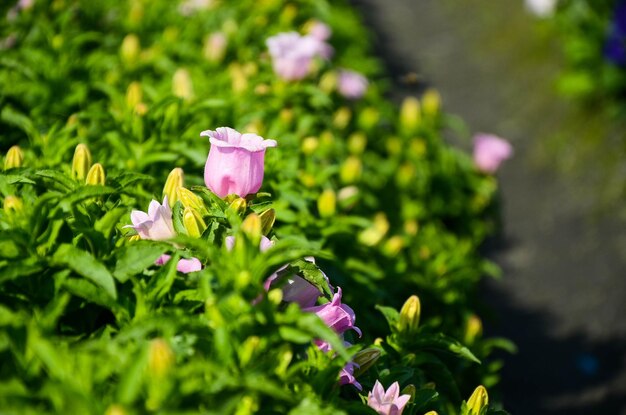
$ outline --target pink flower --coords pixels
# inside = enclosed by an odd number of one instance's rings
[[[333,297],[332,301],[322,305],[318,306],[304,308],[303,311],[316,313],[329,327],[339,334],[343,334],[346,330],[353,329],[361,336],[362,334],[360,329],[354,325],[355,321],[355,313],[349,306],[341,303],[342,291],[338,286],[338,290]]]
[[[217,195],[221,197],[233,194],[243,197],[258,191],[262,185],[264,174],[264,158],[266,148],[276,146],[277,142],[273,140],[266,140],[255,134],[242,134],[231,128],[221,127],[215,131],[209,130],[201,132],[200,136],[209,136],[211,145],[205,168],[204,177],[207,187]]]
[[[274,245],[274,244],[275,243],[265,236],[261,236],[261,240],[259,244],[259,248],[260,252],[264,252],[266,251]],[[227,236],[225,239],[225,245],[228,251],[232,251],[234,247],[235,241],[235,237],[233,236]]]
[[[308,75],[311,69],[313,59],[317,56],[327,59],[332,55],[332,47],[323,41],[313,36],[302,36],[295,32],[285,32],[268,38],[266,42],[271,56],[274,72],[280,77],[289,81],[293,81],[302,79]]]
[[[342,70],[339,72],[338,89],[341,95],[349,99],[360,99],[365,93],[368,86],[368,81],[364,76],[356,72],[349,70]]]
[[[183,258],[179,260],[176,267],[177,271],[184,273],[188,273],[202,270],[202,265],[198,258],[193,258],[187,259]],[[163,254],[155,262],[155,264],[161,266],[167,263],[171,259],[171,255]]]
[[[399,386],[398,382],[394,382],[386,392],[381,383],[377,380],[372,391],[368,395],[368,406],[372,408],[380,415],[401,415],[405,406],[410,399],[410,395],[399,395]]]
[[[328,25],[319,21],[315,21],[310,25],[308,32],[309,35],[321,41],[325,41],[329,39],[332,35],[332,31]]]
[[[142,239],[157,240],[164,240],[172,238],[176,235],[173,227],[172,218],[172,212],[168,204],[167,196],[165,196],[162,205],[155,200],[152,200],[149,205],[148,214],[142,211],[134,210],[131,213],[131,220],[133,224],[124,226],[134,228]]]
[[[474,161],[478,169],[486,173],[495,173],[503,161],[511,157],[513,153],[513,148],[508,142],[501,138],[494,135],[486,134],[476,134],[474,138],[474,149],[473,153]]]
[[[351,384],[360,391],[362,390],[362,386],[356,379],[353,375],[355,367],[359,367],[356,363],[352,362],[348,362],[340,372],[339,384],[342,385]]]

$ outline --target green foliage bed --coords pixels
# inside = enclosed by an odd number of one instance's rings
[[[478,414],[500,412],[486,405],[486,392],[476,386],[497,384],[499,363],[488,357],[494,348],[512,348],[505,340],[482,338],[475,295],[481,278],[498,272],[478,251],[495,226],[496,179],[476,170],[471,157],[443,142],[442,131],[449,125],[435,92],[405,102],[400,110],[384,98],[386,83],[379,63],[369,51],[369,35],[352,9],[340,2],[255,0],[191,2],[155,1],[53,0],[18,8],[4,1],[0,8],[4,20],[0,28],[0,142],[6,155],[0,186],[4,209],[0,210],[0,407],[4,413],[132,414],[136,413],[295,414],[376,413],[365,404],[377,379],[386,387],[396,381],[411,398],[403,413]],[[210,144],[199,132],[224,126],[255,133],[279,143],[267,151],[262,192],[242,199],[217,197],[203,184],[203,170]],[[289,270],[324,290],[320,305],[334,293],[324,284],[323,272],[353,310],[363,335],[345,333],[349,346],[314,314],[282,300],[281,289],[264,290],[265,279],[287,263]],[[305,32],[315,20],[331,26],[334,55],[329,61],[317,60],[310,76],[290,83],[275,76],[265,42],[270,36],[289,31]],[[168,241],[137,240],[129,216],[132,210],[146,210],[151,199],[162,202],[167,175],[176,167],[184,170],[184,186],[193,193],[172,204],[175,238]],[[370,82],[364,98],[349,101],[336,91],[341,67],[364,73]],[[340,370],[352,360],[359,364],[354,373],[363,390],[338,383]],[[184,274],[176,270],[178,258],[199,258],[203,270]],[[274,246],[262,254],[258,248],[261,232],[274,241]],[[217,32],[227,40],[222,50],[210,41]],[[328,341],[333,351],[324,354],[313,342]],[[198,230],[190,226],[186,212],[198,214]],[[173,257],[163,267],[154,263],[165,252]],[[74,152],[79,143],[87,144],[92,159],[80,151]],[[225,237],[236,236],[233,250],[225,248]],[[164,193],[181,196],[169,186]],[[302,259],[315,256],[316,265]]]

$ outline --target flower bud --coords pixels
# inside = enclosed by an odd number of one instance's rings
[[[209,61],[215,63],[221,62],[224,58],[226,52],[227,44],[227,37],[223,33],[219,32],[215,32],[207,36],[204,41],[203,52],[203,56]]]
[[[426,415],[437,415],[439,414],[435,411],[430,411],[425,414]]]
[[[441,97],[438,91],[434,89],[430,88],[423,94],[422,99],[422,111],[424,115],[432,117],[436,116],[439,112],[441,107]]]
[[[349,156],[344,162],[340,170],[340,177],[342,182],[346,184],[350,184],[355,182],[359,180],[361,176],[362,172],[362,165],[361,161],[358,157],[354,156]]]
[[[23,157],[24,159],[23,153],[20,147],[14,144],[8,151],[4,163],[4,170],[21,167],[23,163]]]
[[[180,168],[174,168],[169,174],[166,180],[163,190],[162,198],[167,196],[169,204],[172,207],[179,199],[179,190],[184,184],[184,171]]]
[[[319,140],[315,137],[307,137],[303,139],[301,146],[302,152],[306,155],[310,155],[314,153],[317,149],[319,146]]]
[[[241,226],[242,231],[248,236],[253,243],[257,243],[261,239],[262,233],[262,226],[260,217],[255,213],[250,213],[244,220]]]
[[[155,339],[150,342],[148,364],[150,375],[158,378],[162,378],[169,373],[174,363],[175,357],[171,348],[165,340],[158,338],[160,339]]]
[[[256,350],[258,349],[261,342],[261,339],[257,336],[249,336],[243,343],[238,350],[240,367],[245,367],[252,359]]]
[[[329,94],[336,89],[338,80],[337,77],[337,73],[334,71],[329,71],[324,73],[321,78],[319,82],[319,87],[324,93]]]
[[[411,236],[415,236],[417,233],[419,229],[419,225],[417,221],[418,220],[411,219],[413,220],[407,220],[404,224],[404,230],[407,234]]]
[[[407,97],[403,101],[400,112],[400,127],[402,131],[409,134],[415,132],[420,122],[421,118],[420,105],[418,99],[414,97]]]
[[[385,243],[383,249],[384,254],[390,257],[393,257],[399,254],[402,249],[404,248],[405,244],[404,237],[396,235],[388,239]]]
[[[206,228],[206,225],[202,218],[198,212],[188,207],[186,207],[183,212],[183,224],[186,230],[188,235],[195,238],[199,238],[202,234]]]
[[[203,216],[207,215],[208,213],[203,201],[200,197],[188,189],[181,186],[177,188],[177,199],[182,203],[183,207],[192,209],[198,212]]]
[[[235,93],[240,93],[246,90],[248,85],[248,81],[246,76],[241,65],[237,63],[232,63],[229,67],[229,73],[231,77],[232,84],[232,88]]]
[[[186,69],[178,68],[174,74],[172,84],[172,93],[176,96],[185,100],[190,100],[193,98],[194,94],[193,86],[190,74]]]
[[[415,385],[411,384],[409,384],[401,391],[401,395],[408,395],[411,397],[409,401],[409,402],[413,402],[415,398],[416,390],[416,389]]]
[[[10,215],[20,214],[23,210],[23,203],[20,198],[10,195],[6,196],[3,204],[3,208],[6,213]]]
[[[384,213],[380,212],[375,215],[373,224],[371,226],[360,233],[358,238],[359,242],[367,246],[374,246],[378,244],[389,230],[389,223]]]
[[[283,294],[283,290],[280,288],[276,288],[270,290],[267,295],[269,301],[275,305],[279,305],[283,300],[284,295]]]
[[[81,143],[76,146],[73,158],[72,163],[71,173],[73,178],[80,181],[84,181],[86,177],[91,166],[92,160],[91,154],[87,146]]]
[[[139,82],[132,82],[128,87],[126,93],[126,102],[127,106],[131,111],[135,111],[137,107],[142,101],[143,95],[141,85]]]
[[[140,52],[140,47],[141,49],[139,38],[134,34],[128,34],[123,40],[120,50],[121,57],[125,64],[131,65],[135,64]]]
[[[267,235],[272,229],[275,222],[276,214],[274,209],[268,209],[260,214],[259,216],[261,220],[262,230],[262,235]]]
[[[402,141],[399,138],[395,137],[389,137],[386,141],[386,146],[387,152],[391,155],[398,155],[403,149]]]
[[[357,155],[363,153],[367,144],[367,138],[364,133],[359,132],[351,134],[348,140],[348,148],[351,153]]]
[[[317,204],[320,217],[325,218],[331,217],[335,214],[336,210],[336,196],[335,192],[331,189],[325,189],[321,194],[318,199]]]
[[[235,199],[230,203],[229,208],[238,214],[244,214],[247,208],[247,203],[245,199],[241,197],[238,197]]]
[[[105,186],[105,174],[103,166],[99,163],[95,163],[90,169],[87,175],[86,180],[86,184],[91,185],[98,185]]]
[[[479,337],[482,333],[482,322],[480,318],[475,315],[471,315],[468,319],[466,326],[464,339],[464,343],[469,345],[473,344],[477,337]]]
[[[360,112],[358,121],[358,125],[361,129],[365,131],[369,131],[378,124],[380,117],[380,113],[378,109],[373,107],[368,107]]]
[[[354,356],[353,361],[356,365],[358,365],[355,369],[354,376],[357,377],[366,372],[369,368],[373,366],[379,358],[382,352],[377,348],[367,348],[360,351]]]
[[[482,409],[488,405],[488,395],[487,391],[484,386],[480,385],[474,391],[467,402],[467,407],[469,411],[469,415],[479,415]]]
[[[350,121],[352,116],[352,113],[350,109],[346,107],[340,107],[335,113],[333,119],[333,124],[336,128],[341,129],[346,128]]]
[[[421,306],[419,298],[415,295],[412,295],[404,304],[400,311],[400,317],[398,323],[398,330],[400,333],[415,334],[417,331],[419,324],[421,310]]]
[[[113,404],[108,407],[105,413],[105,415],[126,415],[127,413],[121,405]]]

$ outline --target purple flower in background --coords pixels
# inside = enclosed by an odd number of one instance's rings
[[[352,362],[348,362],[340,372],[339,384],[342,385],[351,384],[360,391],[362,390],[362,386],[356,379],[353,375],[355,367],[359,368],[356,363]]]
[[[359,73],[349,70],[340,70],[338,81],[338,89],[341,95],[349,99],[360,99],[366,92],[368,85],[367,79]]]
[[[400,391],[398,382],[394,382],[386,391],[380,382],[377,379],[372,391],[368,393],[368,398],[367,405],[372,408],[380,415],[401,415],[404,408],[410,399],[410,395],[399,395]]]
[[[242,134],[231,128],[221,127],[215,131],[209,130],[201,132],[200,136],[209,136],[211,146],[205,167],[204,178],[208,188],[221,198],[231,194],[235,194],[241,197],[257,192],[262,185],[264,174],[264,158],[266,148],[276,146],[277,142],[273,140],[266,140],[255,134]]]
[[[272,63],[275,73],[285,80],[293,81],[302,79],[308,75],[311,69],[313,59],[317,56],[327,59],[332,55],[332,48],[325,42],[313,36],[302,36],[295,32],[280,33],[267,39],[266,43],[272,58]]]
[[[610,31],[605,43],[604,52],[605,57],[610,61],[618,65],[626,65],[626,1],[621,1],[617,6],[614,13],[613,20]]]
[[[354,325],[355,321],[355,313],[349,306],[341,303],[342,291],[339,286],[337,292],[333,297],[332,301],[322,305],[318,306],[304,308],[303,311],[316,313],[329,327],[339,334],[343,334],[346,330],[353,329],[361,336],[362,334],[360,329]]]
[[[177,271],[184,273],[188,273],[202,270],[202,264],[196,257],[188,259],[183,258],[179,260],[176,267]],[[171,259],[171,255],[163,254],[156,260],[155,264],[161,266],[167,263]]]
[[[172,212],[168,204],[167,196],[163,199],[163,204],[159,204],[156,200],[152,200],[149,205],[148,213],[142,211],[134,210],[131,213],[131,217],[132,225],[126,225],[125,228],[130,227],[134,228],[142,239],[157,240],[164,240],[172,238],[176,235],[173,227],[172,218]]]
[[[474,161],[479,170],[488,173],[495,173],[503,161],[511,157],[513,153],[513,148],[507,141],[494,135],[486,134],[476,134],[474,138],[474,151],[473,153]]]
[[[286,280],[285,284],[281,286],[283,293],[283,300],[289,302],[294,302],[300,305],[301,308],[306,308],[313,307],[316,303],[321,293],[319,289],[298,275],[290,275]],[[268,291],[281,274],[287,267],[287,264],[279,269],[266,280],[264,284],[266,291]],[[309,262],[315,263],[314,257],[308,257],[304,259]],[[327,276],[323,273],[324,276],[329,287],[331,287]]]
[[[310,26],[308,32],[309,35],[321,41],[325,41],[329,39],[332,35],[332,31],[328,25],[319,21],[314,21]]]

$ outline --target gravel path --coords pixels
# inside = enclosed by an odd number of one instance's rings
[[[394,97],[416,92],[399,81],[404,73],[414,72],[441,92],[446,110],[459,116],[466,122],[470,132],[482,131],[495,133],[512,140],[517,154],[500,172],[503,207],[503,234],[488,247],[491,256],[504,269],[504,278],[485,283],[484,300],[493,308],[498,319],[488,326],[488,334],[507,336],[519,346],[519,354],[506,358],[502,384],[504,406],[514,414],[626,414],[626,230],[623,222],[609,214],[597,215],[599,192],[594,183],[596,166],[589,165],[572,177],[556,173],[548,156],[549,138],[565,131],[569,134],[593,133],[593,126],[570,120],[571,109],[553,95],[552,76],[555,70],[554,48],[548,40],[537,37],[537,24],[521,9],[521,2],[495,2],[491,0],[354,0],[378,38],[379,51],[394,77]],[[581,151],[574,146],[558,148],[564,158],[572,151]],[[461,144],[469,148],[469,140]]]

